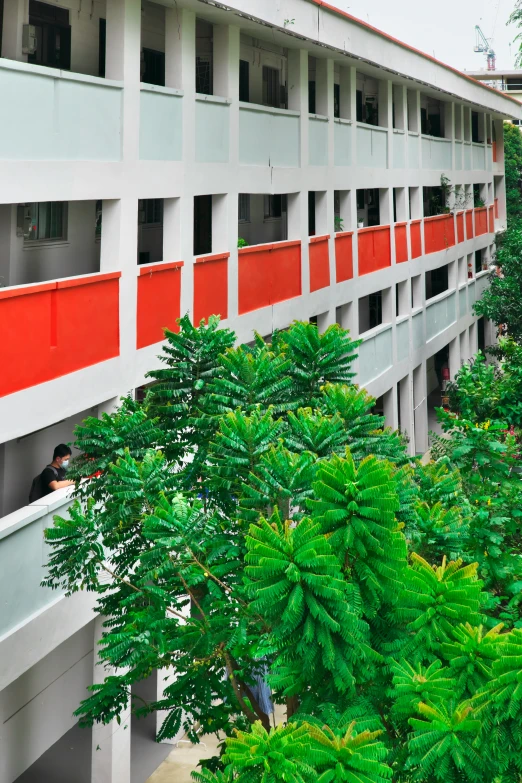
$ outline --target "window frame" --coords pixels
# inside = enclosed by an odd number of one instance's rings
[[[250,194],[240,193],[238,196],[238,222],[243,224],[251,222],[251,203]],[[243,213],[246,216],[242,216]]]
[[[30,202],[22,207],[25,209],[28,205],[31,210],[31,225],[29,229],[29,234],[27,237],[23,230],[23,237],[24,247],[47,245],[59,243],[63,243],[68,241],[68,202],[64,201],[56,201],[54,202]],[[39,215],[41,206],[45,204],[50,204],[52,209],[52,205],[59,205],[62,211],[61,218],[61,235],[40,237],[39,236],[31,237],[32,228],[36,219],[36,226],[41,225],[41,220]],[[52,223],[52,213],[51,211],[50,223]]]

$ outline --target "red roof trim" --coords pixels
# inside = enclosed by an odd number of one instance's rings
[[[419,50],[387,34],[381,30],[346,12],[322,0],[309,0],[314,4],[345,18],[377,34],[398,45],[423,57],[469,81],[479,86],[516,103],[520,106],[520,102],[515,98],[506,95],[495,89],[452,67],[430,55]]]

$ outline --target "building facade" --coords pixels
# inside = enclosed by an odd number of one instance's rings
[[[43,779],[41,760],[75,728],[72,713],[93,678],[94,640],[100,631],[90,596],[63,597],[40,588],[46,554],[41,534],[56,513],[64,514],[70,501],[65,490],[27,506],[30,482],[50,460],[55,443],[72,441],[74,426],[86,416],[112,410],[121,395],[141,388],[158,359],[164,327],[175,328],[178,316],[188,312],[196,322],[215,313],[247,343],[255,330],[266,337],[297,319],[315,321],[320,329],[337,322],[361,339],[356,378],[375,397],[389,424],[407,433],[411,454],[426,452],[432,407],[440,404],[441,380],[494,338],[489,324],[475,318],[471,307],[487,283],[496,233],[506,225],[502,123],[522,116],[520,104],[318,0],[234,0],[226,5],[208,0],[64,0],[61,4],[36,0],[3,0],[0,72],[0,98],[6,119],[0,126],[0,584],[0,783],[30,783]],[[130,782],[131,731],[111,725],[90,734],[86,781]]]

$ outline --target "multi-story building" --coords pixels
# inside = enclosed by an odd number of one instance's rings
[[[39,587],[46,556],[41,533],[55,513],[65,514],[69,501],[64,490],[28,506],[30,482],[50,460],[55,443],[72,440],[74,426],[87,414],[111,410],[121,395],[142,386],[160,351],[163,327],[175,328],[176,318],[188,311],[195,321],[216,313],[247,342],[255,330],[266,336],[296,319],[313,319],[321,329],[337,321],[362,340],[356,367],[358,379],[376,398],[390,425],[407,433],[412,454],[427,451],[430,408],[440,403],[440,381],[492,338],[490,326],[473,316],[472,305],[486,284],[495,238],[506,220],[502,122],[522,117],[520,104],[318,0],[231,0],[226,6],[212,0],[60,0],[3,0],[0,72],[0,331],[0,783],[35,782],[129,781],[129,750],[134,731],[111,726],[93,730],[91,774],[90,733],[75,734],[73,712],[93,678],[93,641],[99,629],[89,594],[66,599]],[[153,771],[133,766],[133,781]]]
[[[517,100],[522,104],[522,69],[501,69],[492,71],[488,70],[466,71],[466,74],[479,81],[483,82],[501,92]],[[521,124],[521,120],[515,117],[514,124]]]

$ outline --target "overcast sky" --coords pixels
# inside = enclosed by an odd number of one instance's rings
[[[493,47],[497,54],[497,68],[512,68],[518,44],[510,44],[518,31],[513,26],[507,27],[506,22],[515,4],[515,0],[330,0],[333,4],[343,9],[407,43],[418,48],[459,69],[475,70],[486,68],[484,55],[474,53],[475,39],[475,25],[479,24],[487,38],[493,37]]]

